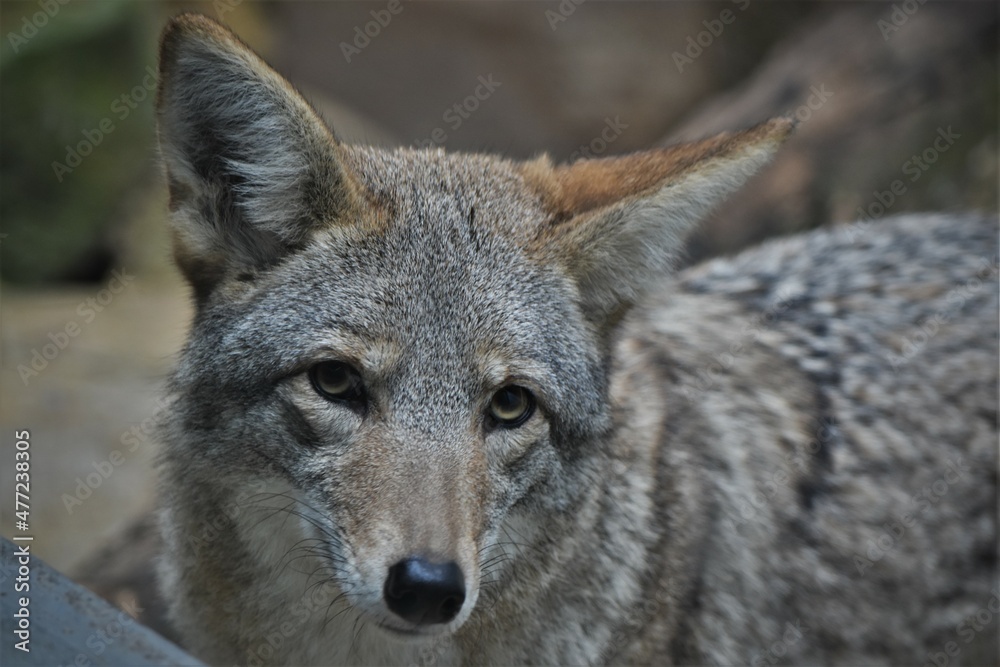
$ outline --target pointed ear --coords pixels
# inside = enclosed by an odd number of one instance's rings
[[[302,244],[311,231],[348,215],[357,202],[357,186],[342,164],[339,146],[330,131],[304,99],[280,76],[227,29],[202,15],[184,14],[171,20],[162,34],[160,53],[160,80],[157,104],[159,141],[168,176],[177,261],[200,299],[224,278],[252,273],[273,263]]]
[[[578,284],[583,311],[601,331],[611,324],[655,281],[668,275],[682,248],[683,241],[699,220],[763,166],[793,129],[792,120],[779,118],[742,132],[725,134],[701,141],[611,158],[583,160],[569,165],[553,167],[547,157],[523,165],[524,179],[537,191],[550,218],[541,225],[529,249],[540,261],[558,263]]]

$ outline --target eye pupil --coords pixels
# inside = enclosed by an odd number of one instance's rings
[[[522,395],[518,392],[510,388],[506,388],[497,393],[496,401],[497,410],[502,414],[515,414],[520,411],[522,400]]]
[[[534,402],[532,394],[522,387],[512,385],[501,389],[494,394],[490,406],[490,415],[497,424],[506,427],[516,427],[524,423],[531,415],[534,409]]]
[[[313,385],[317,392],[325,398],[348,401],[359,401],[362,396],[360,379],[355,371],[348,364],[341,362],[322,362],[312,367],[309,374]]]
[[[324,365],[319,374],[319,380],[325,391],[332,394],[342,393],[349,387],[350,379],[346,369],[339,365]]]

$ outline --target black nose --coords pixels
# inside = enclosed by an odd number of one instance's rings
[[[421,557],[411,557],[403,560],[390,567],[384,589],[384,596],[389,609],[406,620],[421,625],[447,623],[457,616],[464,602],[465,596],[464,576],[456,562],[432,563]]]

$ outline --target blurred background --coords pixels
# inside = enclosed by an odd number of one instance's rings
[[[336,2],[5,0],[0,6],[0,355],[0,424],[3,430],[2,470],[12,471],[14,430],[29,429],[32,455],[31,520],[35,554],[84,581],[98,560],[130,557],[121,532],[155,504],[153,427],[161,408],[159,392],[192,316],[187,292],[170,262],[165,190],[157,162],[153,117],[157,35],[167,16],[194,9],[227,23],[307,95],[343,140],[384,145],[432,145],[460,151],[486,150],[524,159],[545,151],[558,160],[615,154],[748,126],[779,113],[798,117],[800,128],[773,166],[713,215],[692,242],[689,261],[736,251],[771,236],[911,211],[998,210],[998,3],[992,1],[928,2],[603,2],[591,0],[544,2]],[[12,472],[0,479],[3,536],[14,535]]]

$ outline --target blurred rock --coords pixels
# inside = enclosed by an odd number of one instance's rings
[[[777,114],[796,115],[801,124],[773,165],[720,208],[693,240],[689,260],[735,251],[776,234],[791,233],[825,224],[916,210],[996,209],[998,81],[996,53],[998,6],[994,3],[924,4],[897,27],[891,22],[892,6],[879,4],[833,8],[813,18],[776,46],[744,84],[718,95],[696,109],[670,134],[667,144],[748,126]],[[912,159],[925,153],[934,161],[925,168]],[[953,143],[938,140],[950,131]]]
[[[778,33],[786,32],[801,16],[814,10],[806,3],[792,3],[776,13],[754,3],[683,72],[673,56],[725,9],[741,14],[737,3],[583,2],[464,2],[402,3],[402,9],[380,26],[372,15],[384,11],[387,2],[315,3],[282,3],[271,7],[276,34],[272,59],[276,67],[297,85],[322,93],[378,124],[405,146],[426,142],[437,127],[448,137],[436,144],[451,150],[494,151],[521,158],[545,151],[562,161],[599,136],[609,117],[629,126],[606,151],[614,154],[652,146],[694,104],[743,77]],[[501,86],[466,116],[444,115],[475,92],[479,77],[492,75]]]

